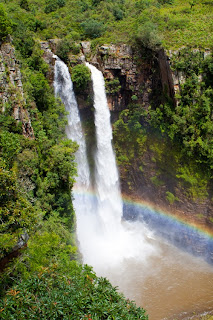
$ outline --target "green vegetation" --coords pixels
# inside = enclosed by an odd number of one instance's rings
[[[176,201],[179,201],[178,197],[177,197],[172,193],[168,191],[166,193],[166,198],[170,204],[172,204]]]
[[[104,32],[104,28],[103,23],[98,21],[94,19],[88,19],[83,22],[82,22],[81,26],[83,30],[83,35],[85,38],[89,38],[92,39],[100,37]]]
[[[186,157],[195,159],[195,161],[205,167],[205,169],[210,177],[212,177],[213,161],[212,145],[213,139],[212,111],[213,95],[212,83],[213,71],[212,67],[213,63],[213,58],[210,54],[205,60],[203,51],[194,51],[190,49],[184,49],[180,52],[178,57],[174,56],[173,69],[183,72],[186,78],[181,86],[181,90],[178,96],[178,103],[175,107],[172,102],[168,102],[155,109],[151,108],[149,111],[150,123],[154,126],[160,128],[161,132],[167,134],[174,143],[181,144]]]
[[[76,92],[82,92],[86,90],[88,86],[90,79],[91,81],[91,76],[90,71],[88,67],[82,64],[80,64],[73,67],[72,70],[71,76],[75,89]]]
[[[162,42],[157,30],[157,25],[150,21],[147,21],[138,27],[138,30],[136,36],[136,41],[137,45],[153,50],[154,50],[160,47]]]
[[[11,27],[11,23],[9,19],[8,18],[3,5],[1,3],[0,6],[0,41],[4,41],[6,39],[7,35],[11,33],[12,31]]]
[[[120,82],[118,78],[115,78],[111,80],[105,80],[105,85],[106,93],[114,94],[119,92],[119,91],[121,87]]]
[[[167,186],[165,171],[170,176],[169,188],[164,188],[164,197],[171,205],[179,201],[175,191],[177,186],[190,199],[203,201],[208,195],[213,169],[213,127],[212,123],[213,85],[213,59],[211,54],[204,59],[204,49],[212,47],[213,40],[212,25],[212,1],[155,0],[0,0],[0,41],[6,41],[8,34],[12,35],[17,54],[21,62],[24,89],[26,101],[17,94],[11,96],[0,116],[0,215],[1,219],[0,236],[0,259],[11,253],[23,234],[27,234],[29,238],[28,244],[20,256],[9,263],[0,278],[1,294],[4,299],[0,305],[0,317],[25,319],[48,318],[81,319],[147,319],[143,309],[137,309],[133,303],[127,301],[104,279],[96,277],[89,267],[83,267],[75,261],[78,257],[74,238],[75,220],[71,193],[76,173],[74,155],[78,146],[65,138],[66,113],[60,101],[55,99],[53,91],[47,80],[48,67],[43,60],[39,40],[59,38],[56,53],[64,61],[71,64],[69,58],[74,55],[75,65],[80,51],[80,40],[91,40],[92,48],[107,43],[127,43],[132,45],[136,58],[143,52],[153,53],[160,48],[173,49],[184,47],[179,53],[175,52],[171,58],[172,67],[186,76],[176,97],[178,101],[176,107],[166,96],[164,105],[156,106],[153,102],[147,111],[138,102],[140,97],[133,92],[131,98],[132,104],[122,111],[118,120],[114,124],[114,137],[116,153],[121,176],[131,191],[136,184],[134,180],[146,179],[156,190]],[[34,133],[34,139],[23,138],[21,123],[17,123],[12,116],[14,105],[19,105],[29,111]],[[71,74],[76,92],[80,93],[87,90],[91,78],[89,69],[80,63],[71,68]],[[115,94],[121,89],[119,78],[105,82],[107,93]],[[150,176],[145,172],[150,165]],[[15,87],[10,86],[11,92],[16,92]],[[138,173],[138,177],[134,176],[134,171]]]
[[[154,187],[157,191],[161,190],[166,200],[172,205],[175,201],[180,201],[176,194],[177,189],[185,197],[194,201],[203,201],[208,198],[211,191],[212,172],[210,159],[201,160],[200,154],[189,153],[187,148],[177,139],[172,139],[168,134],[172,128],[171,123],[167,122],[167,118],[159,112],[158,107],[156,110],[152,109],[145,111],[141,105],[130,105],[128,109],[121,112],[119,119],[114,124],[114,142],[122,183],[130,191],[137,192],[137,188],[142,184],[144,180]],[[208,144],[210,149],[213,138],[209,138]],[[197,126],[196,121],[193,125]],[[192,126],[193,133],[195,131]]]
[[[39,232],[41,239],[45,236],[54,239],[54,234],[46,231],[46,225],[52,216],[58,216],[58,230],[63,227],[71,236],[74,229],[74,214],[70,194],[76,173],[76,166],[74,162],[74,154],[77,149],[77,144],[65,138],[66,113],[61,103],[55,100],[53,91],[44,75],[49,69],[41,57],[42,53],[35,41],[28,59],[23,51],[22,65],[23,83],[26,94],[26,106],[21,95],[11,96],[8,104],[4,106],[5,110],[0,116],[0,197],[1,207],[0,211],[1,221],[0,233],[1,245],[0,259],[12,252],[22,234],[27,234],[30,238],[27,251],[23,255],[20,260],[15,260],[9,264],[6,273],[1,275],[1,288],[5,290],[11,281],[11,277],[25,277],[25,273],[33,272],[34,268],[30,266],[33,260],[32,248],[36,246],[36,236]],[[35,137],[30,139],[23,136],[21,124],[12,118],[13,108],[17,104],[29,109]],[[62,232],[57,235],[57,248],[61,250],[61,241],[70,255],[74,248],[74,240],[65,239]],[[46,264],[36,256],[37,266],[36,270]],[[51,260],[48,255],[44,257],[47,266]],[[47,248],[49,244],[47,240],[43,243]]]
[[[74,155],[78,147],[75,143],[65,138],[66,113],[64,107],[59,100],[55,99],[53,89],[46,78],[49,68],[42,58],[43,53],[38,42],[38,37],[49,38],[54,30],[53,22],[59,12],[64,10],[68,2],[63,1],[5,1],[0,7],[2,30],[1,40],[6,40],[7,34],[11,32],[10,23],[5,12],[5,7],[11,19],[16,53],[21,62],[22,81],[25,95],[25,100],[15,86],[9,83],[8,70],[6,65],[6,74],[11,94],[8,103],[4,105],[4,112],[0,112],[0,218],[1,222],[0,231],[0,259],[9,257],[16,249],[23,236],[29,239],[17,258],[9,259],[0,274],[1,297],[0,306],[0,318],[33,319],[41,318],[86,319],[148,319],[143,308],[137,308],[134,303],[127,300],[112,287],[106,279],[97,277],[90,267],[81,265],[77,260],[79,259],[75,243],[75,218],[72,203],[72,187],[77,173]],[[80,47],[73,41],[79,39],[79,34],[77,30],[70,30],[71,37],[67,35],[63,26],[60,33],[62,40],[58,42],[57,53],[66,62],[69,54],[78,55]],[[33,129],[34,136],[30,138],[22,136],[22,123],[14,120],[13,113],[14,105],[28,110]],[[83,65],[76,65],[72,70],[72,77],[74,85],[77,91],[86,90],[91,79],[89,69]],[[88,29],[82,27],[82,35],[86,36]],[[49,20],[53,25],[46,27]],[[93,3],[94,7],[99,4]],[[0,107],[2,111],[2,100]]]
[[[50,0],[0,0],[6,7],[9,18],[12,20],[13,34],[31,33],[31,36],[24,37],[23,41],[28,41],[33,38],[47,39],[56,38],[62,39],[67,36],[73,35],[75,40],[92,39],[97,44],[112,43],[129,43],[133,45],[137,45],[139,41],[142,46],[147,46],[152,49],[158,47],[162,44],[165,47],[170,49],[188,45],[194,47],[211,47],[213,42],[212,33],[212,2],[203,0],[196,1],[174,0],[120,0],[116,1],[110,0],[95,1],[91,0],[56,0],[58,1]]]
[[[75,43],[70,37],[66,37],[59,41],[59,42],[57,46],[56,53],[66,64],[68,61],[69,56],[67,56],[71,53],[75,55],[79,54],[80,52],[80,45],[75,44]]]
[[[57,267],[48,268],[44,268],[33,277],[18,284],[7,292],[4,302],[0,303],[0,315],[4,318],[10,319],[14,318],[19,319],[37,319],[39,318],[48,319],[128,319],[132,320],[139,319],[147,320],[144,310],[138,308],[131,302],[125,300],[123,296],[116,291],[106,279],[97,277],[88,266],[81,267],[72,261],[69,263],[70,271],[66,270],[63,274],[59,272]]]

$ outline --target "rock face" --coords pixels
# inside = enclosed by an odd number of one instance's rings
[[[22,124],[23,135],[29,138],[34,138],[33,128],[32,128],[30,119],[28,111],[26,109],[26,102],[24,98],[22,82],[21,77],[21,73],[19,67],[19,62],[15,56],[15,50],[10,43],[5,43],[0,46],[0,104],[3,112],[5,111],[5,107],[8,102],[13,108],[13,114],[14,118],[17,122],[21,122]]]
[[[97,48],[95,53],[91,48],[91,42],[85,41],[81,43],[81,49],[82,53],[74,58],[71,54],[69,63],[71,68],[78,63],[82,63],[86,60],[94,65],[103,72],[105,79],[108,103],[110,109],[114,115],[128,107],[132,102],[141,104],[146,110],[153,100],[157,106],[163,101],[163,92],[169,95],[174,101],[174,89],[173,80],[168,58],[163,50],[159,51],[155,56],[141,53],[138,57],[130,46],[125,44],[119,45],[104,45]],[[57,39],[52,39],[47,42],[41,42],[41,47],[44,52],[44,60],[49,64],[50,68],[48,76],[50,83],[54,81],[54,60],[52,52],[55,53],[58,41]],[[91,108],[91,102],[86,98],[93,96],[91,85],[86,92],[78,93],[77,98],[80,109],[84,109]]]
[[[118,112],[126,108],[131,102],[138,103],[146,108],[149,106],[150,102],[158,92],[162,91],[164,83],[169,83],[169,85],[172,89],[172,78],[168,76],[169,72],[163,73],[163,63],[160,64],[157,57],[137,57],[130,46],[125,44],[119,45],[106,45],[99,47],[97,52],[95,54],[91,51],[89,42],[82,42],[82,51],[87,59],[99,69],[103,72],[106,82],[108,102],[110,110],[114,112]],[[161,67],[162,74],[160,74],[159,69]],[[166,58],[160,57],[161,61]],[[173,93],[171,89],[171,96]]]
[[[55,52],[57,43],[59,41],[55,40],[50,40],[48,41],[44,41],[40,42],[41,46],[41,48],[43,51],[43,58],[45,62],[49,65],[49,69],[47,73],[47,78],[50,84],[52,84],[54,80],[54,70],[55,60],[53,51],[54,53]],[[53,50],[52,52],[51,48],[53,48]]]
[[[160,72],[162,88],[164,93],[169,96],[173,101],[175,105],[176,102],[174,97],[176,92],[175,90],[174,81],[175,79],[173,75],[175,74],[173,73],[172,73],[169,61],[169,57],[168,57],[163,49],[161,49],[158,53],[158,59]]]

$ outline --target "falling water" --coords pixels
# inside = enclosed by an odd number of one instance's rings
[[[68,124],[66,127],[66,133],[68,138],[78,143],[79,148],[75,155],[76,159],[78,176],[77,179],[76,187],[80,185],[85,188],[89,187],[90,178],[89,171],[86,154],[86,146],[81,124],[81,122],[78,107],[73,89],[73,85],[71,79],[68,68],[56,55],[55,68],[55,76],[54,83],[55,95],[60,97],[68,113]]]
[[[96,172],[96,183],[98,199],[98,213],[101,217],[104,223],[104,227],[113,233],[116,232],[118,227],[120,226],[122,214],[122,203],[119,184],[119,177],[117,167],[116,165],[114,152],[112,146],[112,130],[110,120],[110,112],[107,103],[104,80],[101,72],[93,66],[88,63],[87,64],[91,71],[94,90],[95,125],[97,141],[97,151],[95,156]]]
[[[98,275],[108,277],[114,285],[118,285],[120,289],[128,298],[133,299],[140,305],[147,308],[151,320],[157,320],[186,311],[196,311],[209,310],[213,307],[212,294],[213,279],[212,270],[203,262],[183,252],[164,241],[153,233],[142,222],[128,222],[122,220],[122,204],[119,185],[119,178],[112,146],[112,131],[110,123],[110,114],[108,109],[102,73],[88,63],[87,65],[91,71],[93,83],[94,95],[95,120],[97,147],[95,158],[96,173],[95,178],[95,189],[93,195],[88,192],[90,188],[90,177],[86,154],[86,148],[77,105],[68,69],[58,58],[55,67],[55,94],[60,96],[68,112],[68,124],[66,129],[67,137],[79,143],[79,149],[76,154],[78,177],[74,189],[74,203],[77,219],[77,234],[79,242],[79,247],[83,257],[83,262],[93,266]]]
[[[71,79],[68,68],[57,56],[54,57],[56,58],[55,65],[55,74],[54,83],[55,95],[60,97],[68,113],[68,124],[66,127],[66,133],[68,138],[78,143],[79,147],[75,155],[77,165],[77,169],[78,175],[73,190],[73,194],[74,198],[73,203],[75,209],[77,222],[77,233],[78,239],[83,238],[84,233],[84,229],[85,223],[87,226],[87,220],[89,220],[91,216],[91,212],[94,211],[92,199],[88,199],[86,195],[90,187],[90,176],[88,163],[86,153],[86,145],[81,123],[77,102],[75,96]],[[81,240],[80,243],[80,249],[81,247]]]
[[[147,236],[148,232],[135,233],[135,228],[134,223],[122,222],[122,203],[119,182],[119,176],[116,164],[115,157],[112,146],[112,130],[110,120],[110,113],[107,102],[104,79],[102,73],[95,67],[87,63],[91,73],[93,83],[94,97],[95,121],[97,148],[95,156],[96,175],[95,176],[96,184],[97,206],[95,218],[98,223],[98,228],[94,229],[92,225],[90,229],[92,236],[88,237],[86,246],[83,250],[84,261],[92,265],[97,272],[116,267],[120,268],[123,260],[133,259],[146,260],[156,249],[150,243]]]

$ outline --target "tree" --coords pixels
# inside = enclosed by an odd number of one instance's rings
[[[10,34],[12,31],[11,27],[11,23],[7,16],[4,8],[2,4],[0,4],[0,41],[5,41],[8,34]]]
[[[83,29],[85,36],[92,39],[100,37],[103,33],[104,32],[104,28],[103,23],[98,21],[94,19],[88,19],[81,24],[81,25]]]
[[[76,66],[72,68],[72,72],[71,76],[74,86],[77,91],[83,91],[87,88],[88,84],[91,79],[91,77],[89,69],[85,65],[81,64],[80,65],[76,65]]]
[[[58,1],[52,0],[46,0],[46,6],[44,11],[46,12],[44,13],[48,13],[47,14],[55,11],[59,8],[64,7],[66,3],[65,0],[56,0]]]
[[[191,0],[193,1],[189,1],[189,2],[191,9],[195,6],[196,2],[196,0]]]
[[[68,56],[71,51],[74,54],[78,54],[80,51],[80,46],[75,44],[71,39],[65,38],[61,40],[60,40],[57,46],[56,53],[66,64],[67,62],[69,57]]]
[[[0,255],[0,259],[13,250],[13,248],[18,241],[21,235],[25,233],[25,232],[29,233],[33,228],[35,224],[36,220],[36,211],[34,207],[24,198],[19,189],[17,181],[17,177],[15,171],[7,169],[5,161],[0,157],[0,201],[1,205],[0,210],[0,218],[1,222],[0,229],[0,246],[1,250]]]
[[[58,7],[57,1],[53,0],[46,0],[46,3],[45,10],[44,10],[46,14],[56,11]]]
[[[136,41],[144,47],[149,49],[153,50],[161,46],[161,40],[158,34],[156,25],[150,21],[149,21],[147,22],[146,22],[138,28],[138,31],[136,37]]]
[[[25,10],[28,11],[30,11],[29,5],[27,0],[21,0],[20,3],[20,7]]]

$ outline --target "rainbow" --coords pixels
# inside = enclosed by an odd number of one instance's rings
[[[123,195],[122,198],[124,203],[128,204],[134,207],[138,207],[142,209],[146,209],[150,210],[150,214],[155,215],[161,216],[163,218],[168,219],[174,222],[176,222],[185,226],[190,229],[195,231],[211,239],[213,239],[213,230],[205,226],[201,225],[197,222],[187,221],[187,219],[181,216],[178,212],[174,213],[169,212],[165,209],[160,208],[153,204],[143,200],[139,199],[136,200],[126,195]]]
[[[136,199],[124,194],[122,196],[123,203],[129,205],[143,209],[148,209],[152,215],[157,215],[170,220],[184,225],[190,229],[202,234],[212,239],[213,239],[213,229],[208,228],[205,226],[201,225],[197,222],[196,222],[187,221],[187,219],[183,217],[178,213],[172,213],[164,209],[158,207],[152,203],[145,201],[141,199]],[[76,188],[75,186],[74,192],[74,196],[77,195],[84,195],[90,197],[96,198],[96,193],[91,189],[88,191],[81,189],[81,187]]]
[[[180,247],[189,252],[197,256],[200,256],[207,260],[211,264],[213,264],[213,230],[210,229],[193,221],[189,221],[178,212],[172,213],[164,209],[158,207],[151,203],[140,199],[134,199],[126,195],[122,195],[123,205],[123,216],[125,220],[134,220],[138,219],[144,221],[150,229],[157,232],[175,245]],[[96,200],[96,194],[93,190],[85,191],[81,187],[77,188],[74,188],[74,198],[77,196],[85,196]]]

